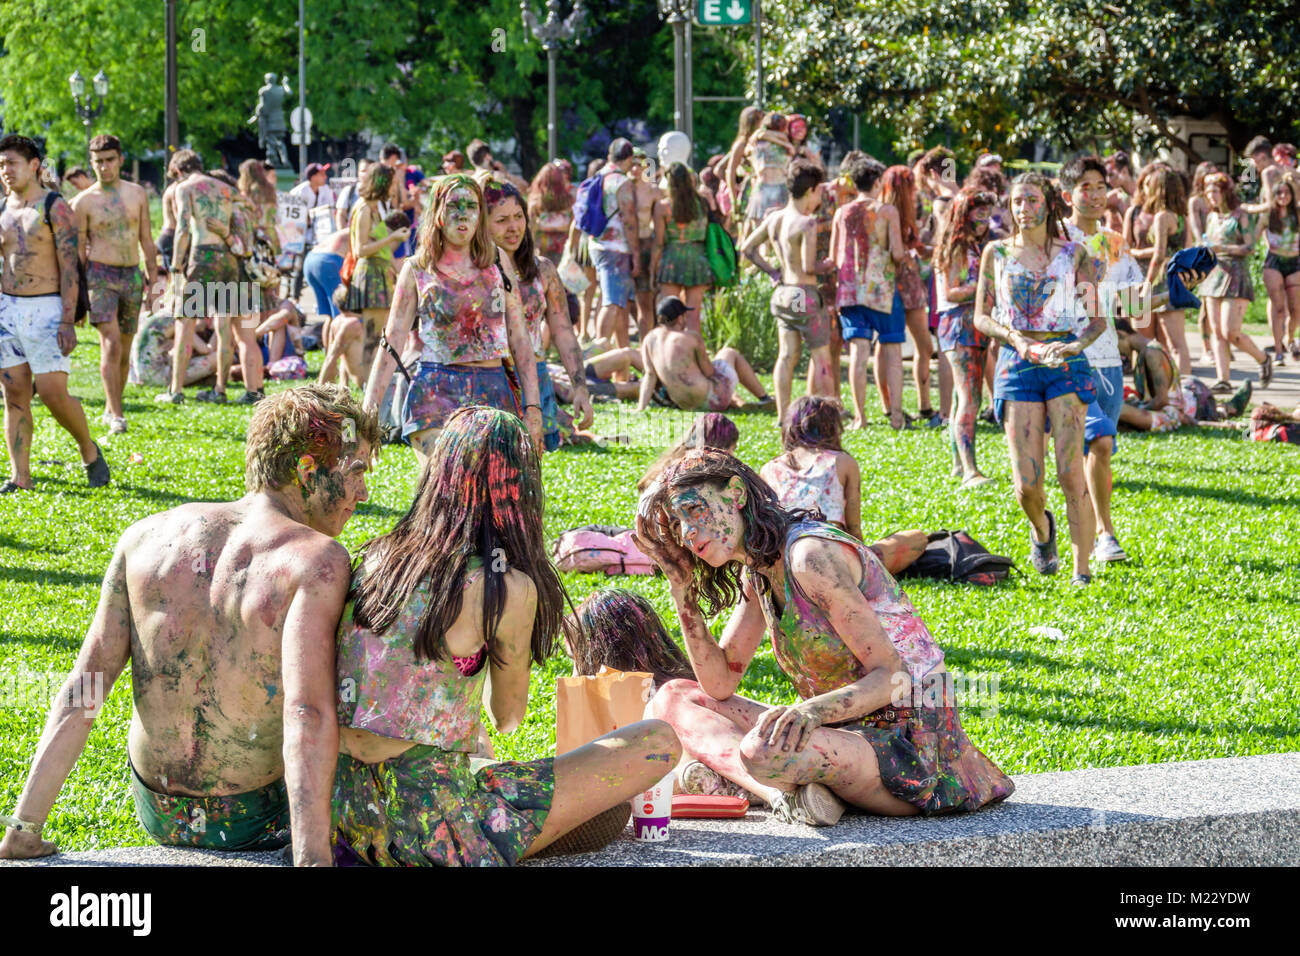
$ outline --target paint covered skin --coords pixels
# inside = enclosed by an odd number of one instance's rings
[[[896,280],[896,265],[890,253],[887,239],[881,236],[883,223],[879,207],[873,200],[857,199],[836,210],[833,229],[834,245],[832,252],[837,266],[836,287],[836,302],[839,307],[862,306],[888,314],[892,309]]]
[[[839,639],[825,613],[814,604],[787,569],[782,611],[778,613],[771,595],[760,599],[778,664],[804,699],[833,691],[862,678],[870,669]],[[800,537],[814,536],[839,541],[853,548],[862,560],[863,574],[859,587],[914,683],[944,662],[943,654],[905,594],[866,545],[839,529],[822,522],[807,521],[791,525],[786,538],[786,566],[788,570],[790,549]]]
[[[153,243],[149,238],[148,197],[143,188],[134,183],[120,181],[114,168],[111,178],[94,184],[73,199],[72,203],[86,260],[113,266],[133,267],[139,264],[141,247],[152,258]],[[151,262],[146,262],[147,272],[152,275],[156,266]],[[116,166],[120,167],[121,157],[116,155]]]

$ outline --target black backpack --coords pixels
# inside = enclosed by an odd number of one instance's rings
[[[899,573],[899,577],[925,577],[984,586],[990,586],[1008,577],[1011,569],[1019,570],[1010,558],[992,554],[965,531],[940,530],[929,535],[927,548],[917,560]]]
[[[77,301],[74,313],[74,321],[79,322],[88,314],[89,310],[88,290],[85,266],[78,255],[78,284]],[[54,231],[51,220],[51,210],[55,202],[62,197],[60,193],[52,190],[46,193],[44,201],[44,222],[54,236]]]

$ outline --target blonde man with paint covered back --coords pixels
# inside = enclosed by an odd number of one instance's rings
[[[120,537],[103,582],[98,608],[71,673],[51,708],[18,804],[1,822],[9,828],[0,844],[0,859],[31,858],[57,853],[55,844],[41,839],[42,827],[66,778],[83,750],[99,708],[121,671],[130,664],[133,710],[128,747],[134,803],[142,827],[158,843],[229,850],[269,849],[286,844],[291,817],[294,861],[302,866],[331,864],[329,795],[339,745],[335,714],[306,704],[314,692],[334,693],[334,634],[350,582],[349,553],[335,539],[366,494],[366,474],[378,434],[377,424],[341,386],[304,385],[269,397],[253,414],[247,434],[244,497],[232,502],[186,504],[135,522]]]

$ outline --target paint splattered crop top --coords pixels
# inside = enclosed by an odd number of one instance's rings
[[[837,473],[838,454],[832,450],[820,449],[807,467],[801,469],[790,465],[789,455],[784,454],[763,465],[761,476],[772,488],[784,508],[789,509],[803,508],[820,510],[828,522],[845,522],[845,495]]]
[[[1300,255],[1300,234],[1295,223],[1288,221],[1282,228],[1281,232],[1275,232],[1270,229],[1264,230],[1269,252],[1280,258],[1295,258]]]
[[[807,521],[793,525],[787,532],[784,553],[786,569],[785,580],[784,613],[778,614],[771,596],[760,596],[760,602],[768,627],[777,664],[790,679],[803,700],[844,687],[862,678],[869,670],[836,634],[828,618],[804,593],[789,570],[791,548],[798,538],[812,536],[841,542],[855,548],[864,567],[860,588],[913,680],[917,683],[944,660],[944,655],[898,584],[865,544],[841,530],[823,522]],[[752,573],[746,568],[747,584],[753,588]]]
[[[487,657],[486,645],[471,657],[416,661],[413,641],[429,600],[427,581],[417,587],[385,634],[380,635],[353,623],[353,601],[346,604],[337,636],[338,717],[341,726],[362,729],[381,736],[430,745],[446,751],[472,753],[478,749]],[[467,561],[467,586],[471,570],[483,567],[481,558],[472,555]],[[353,586],[364,576],[364,565],[354,573]]]
[[[1058,240],[1059,250],[1042,272],[1031,271],[1014,254],[1012,248],[1002,242],[994,243],[994,285],[996,298],[992,318],[1000,324],[1022,332],[1068,333],[1073,331],[1083,309],[1076,296],[1075,257],[1078,243]]]
[[[423,348],[421,359],[423,363],[462,364],[504,358],[509,352],[506,324],[506,293],[500,272],[496,264],[476,271],[467,282],[436,269],[424,270],[412,264],[417,291],[417,316]]]

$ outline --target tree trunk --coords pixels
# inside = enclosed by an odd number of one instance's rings
[[[517,146],[516,155],[523,177],[530,181],[545,161],[545,157],[539,150],[536,144],[535,133],[537,126],[535,119],[537,101],[535,99],[511,98],[506,104],[511,121]],[[541,88],[542,96],[546,96],[544,83]],[[544,128],[545,120],[541,122]]]

